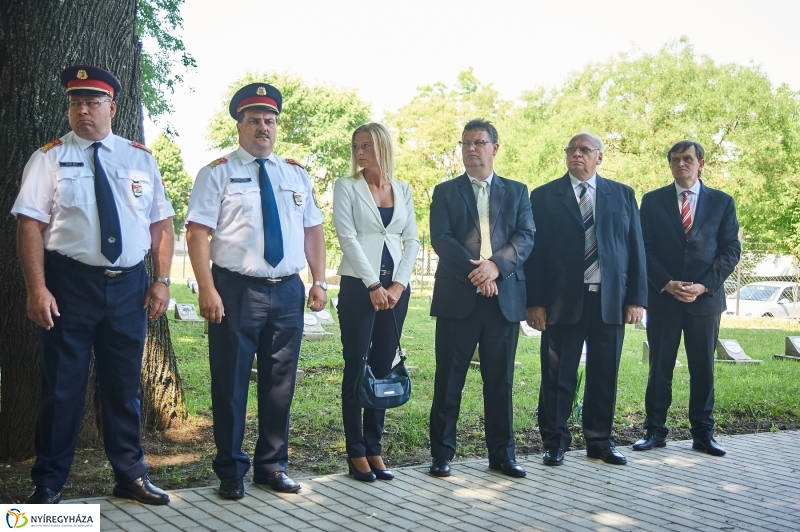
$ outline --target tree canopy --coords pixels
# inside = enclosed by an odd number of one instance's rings
[[[164,134],[161,134],[151,146],[152,153],[158,165],[165,187],[167,196],[176,212],[173,221],[176,234],[182,233],[185,222],[189,199],[193,184],[192,180],[186,171],[180,148]]]

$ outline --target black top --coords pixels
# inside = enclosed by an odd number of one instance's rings
[[[384,244],[381,261],[381,271],[393,271],[393,260],[386,244]],[[378,208],[384,227],[388,226],[393,216],[394,207],[378,207]]]

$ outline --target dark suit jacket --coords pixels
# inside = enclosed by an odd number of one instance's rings
[[[689,241],[686,240],[679,210],[677,192],[673,183],[644,195],[641,206],[641,214],[649,283],[648,313],[680,312],[683,305],[690,314],[699,315],[721,314],[726,308],[723,283],[733,271],[740,258],[741,246],[738,236],[739,229],[734,202],[731,196],[720,191],[706,187],[702,181]],[[671,280],[676,280],[703,284],[709,290],[691,303],[681,303],[662,288]]]
[[[536,244],[525,266],[527,282],[527,307],[542,306],[547,310],[547,324],[573,324],[579,321],[582,313],[584,292],[584,226],[574,191],[567,173],[562,177],[534,189],[530,199],[538,232]],[[647,294],[646,269],[639,214],[633,190],[628,186],[598,177],[594,211],[601,275],[601,309],[603,321],[608,324],[623,324],[623,305],[646,306]]]
[[[458,177],[437,185],[434,189],[430,212],[431,243],[438,256],[431,310],[432,317],[464,318],[473,310],[477,294],[467,275],[476,267],[468,261],[480,257],[481,238],[477,204],[472,184],[465,173]],[[525,320],[525,278],[522,265],[533,247],[535,229],[526,185],[495,175],[492,179],[490,194],[490,223],[493,254],[490,258],[499,268],[500,274],[496,280],[500,307],[504,317],[511,322]]]

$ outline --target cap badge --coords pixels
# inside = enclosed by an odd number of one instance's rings
[[[81,69],[77,71],[76,77],[79,79],[83,80],[88,79],[88,75],[86,71],[86,70]]]
[[[257,95],[261,96],[265,96],[266,95],[266,91],[265,87],[261,86],[259,86],[256,91]]]

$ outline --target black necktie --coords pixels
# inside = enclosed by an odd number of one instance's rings
[[[101,245],[101,252],[113,265],[122,253],[122,241],[119,217],[113,193],[106,173],[99,159],[99,151],[102,143],[96,142],[91,145],[94,149],[94,159],[95,177],[94,181],[97,209],[99,217]]]
[[[265,241],[264,254],[264,258],[272,267],[276,267],[284,257],[284,252],[280,220],[275,195],[265,165],[267,159],[255,159],[259,166],[259,184],[261,193],[262,215],[264,227],[264,237]]]

